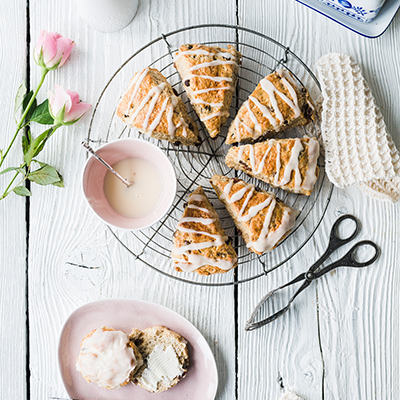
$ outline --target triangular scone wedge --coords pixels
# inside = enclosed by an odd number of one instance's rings
[[[142,366],[138,369],[132,378],[132,383],[141,387],[152,393],[158,393],[169,389],[176,385],[186,374],[189,364],[189,356],[187,342],[183,336],[163,326],[154,326],[141,331],[134,328],[129,336],[130,342],[137,347],[142,356],[143,362]]]
[[[243,171],[248,175],[264,181],[274,187],[283,189],[294,193],[303,194],[309,196],[313,190],[319,174],[319,168],[317,165],[319,154],[319,143],[315,138],[303,137],[305,138],[285,139],[273,139],[263,142],[235,147],[231,147],[226,156],[225,161],[228,166],[237,170]]]
[[[225,123],[229,115],[229,110],[231,105],[233,93],[236,87],[241,54],[232,46],[228,44],[227,49],[219,47],[214,47],[197,44],[187,44],[181,46],[175,57],[175,65],[182,79],[183,84],[192,105],[201,120],[212,138],[217,137],[220,132],[221,128]]]
[[[310,96],[306,88],[298,88],[291,74],[287,71],[280,69],[261,80],[254,91],[240,108],[236,116],[229,129],[226,141],[227,145],[239,142],[250,142],[262,138],[267,138],[273,136],[277,133],[287,129],[306,124],[314,118],[315,109]]]
[[[245,241],[249,250],[260,255],[267,251],[272,250],[280,241],[284,239],[289,232],[294,227],[295,221],[296,211],[286,205],[273,194],[259,189],[253,185],[249,184],[238,178],[230,178],[218,175],[214,175],[210,181],[216,192],[220,200],[225,206],[233,219],[237,228]]]
[[[232,245],[228,242],[228,238],[220,223],[217,213],[205,194],[202,187],[200,185],[189,197],[188,202],[181,219],[173,236],[173,242],[172,257],[176,271],[195,272],[201,275],[207,275],[219,273],[224,273],[237,266],[237,255]]]
[[[164,77],[157,69],[149,68],[145,68],[144,70],[135,74],[130,83],[127,89],[122,96],[117,108],[117,115],[130,127],[136,128],[142,133],[157,139],[165,140],[175,143],[179,142],[185,145],[195,145],[199,143],[198,133],[198,129],[195,123],[188,115],[184,104],[180,98],[175,95],[171,86]]]

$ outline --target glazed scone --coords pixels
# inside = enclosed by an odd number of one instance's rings
[[[244,103],[239,110],[229,129],[226,141],[227,145],[240,142],[251,142],[273,136],[277,133],[287,129],[306,124],[314,118],[315,109],[310,96],[306,88],[298,88],[291,74],[287,71],[280,69],[275,72],[262,79],[254,91]]]
[[[295,221],[296,211],[286,205],[273,194],[256,188],[253,184],[249,184],[238,178],[230,178],[218,175],[214,175],[210,181],[216,192],[221,202],[223,203],[233,219],[238,230],[244,239],[249,250],[260,255],[267,251],[272,250],[289,232],[293,228]]]
[[[227,49],[215,46],[209,46],[197,44],[187,44],[181,46],[175,55],[174,64],[180,75],[185,89],[192,105],[211,137],[214,138],[218,136],[229,115],[229,110],[231,105],[233,93],[236,88],[239,66],[241,59],[241,54],[232,46],[228,44]]]
[[[221,226],[217,213],[204,192],[203,188],[200,185],[189,197],[188,202],[181,219],[173,236],[173,241],[172,258],[176,270],[180,272],[195,272],[201,275],[208,275],[218,273],[224,273],[237,266],[237,255],[233,247],[229,242],[224,230]]]
[[[304,194],[308,196],[312,193],[314,186],[319,174],[319,168],[317,165],[319,154],[319,142],[314,138],[305,137],[301,139],[297,138],[293,139],[273,139],[263,142],[235,147],[231,147],[226,156],[225,161],[228,166],[237,170],[243,171],[248,175],[264,181],[274,187],[295,193]]]
[[[103,327],[92,331],[82,340],[80,353],[76,363],[76,369],[80,372],[87,382],[92,382],[103,388],[110,389],[116,389],[125,385],[130,382],[134,373],[142,364],[142,356],[134,344],[129,339],[128,335],[122,331],[117,331],[112,328],[107,327]]]
[[[132,383],[140,386],[149,392],[154,393],[162,392],[175,386],[186,374],[189,364],[189,357],[187,345],[187,341],[179,334],[163,326],[155,326],[143,330],[133,329],[130,335],[130,340],[138,349],[142,355],[143,359],[143,364],[137,371],[133,377]]]
[[[198,129],[194,122],[188,115],[185,106],[180,98],[175,95],[171,86],[164,77],[157,69],[151,68],[145,68],[144,70],[135,74],[130,83],[127,89],[122,96],[117,108],[117,115],[130,127],[136,128],[142,133],[157,139],[165,140],[175,143],[179,142],[185,145],[195,145],[199,144]]]

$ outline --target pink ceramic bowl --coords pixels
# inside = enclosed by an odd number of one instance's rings
[[[118,214],[109,204],[105,196],[103,186],[107,168],[92,156],[87,160],[83,174],[83,192],[91,208],[99,218],[107,224],[115,227],[130,230],[137,230],[145,228],[159,221],[169,210],[175,198],[177,187],[176,175],[173,167],[170,161],[164,153],[157,147],[149,142],[137,139],[120,139],[106,144],[97,149],[97,153],[106,161],[111,165],[123,160],[134,157],[143,159],[154,165],[157,169],[160,175],[163,186],[161,197],[156,207],[148,214],[142,217],[135,218],[131,218]]]

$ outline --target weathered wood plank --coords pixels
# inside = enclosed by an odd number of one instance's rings
[[[399,280],[397,271],[399,263],[396,253],[399,246],[399,237],[400,206],[373,201],[356,188],[346,190],[336,190],[323,223],[313,239],[289,265],[289,274],[283,267],[274,275],[254,283],[250,290],[243,288],[242,299],[251,297],[253,304],[266,292],[304,270],[324,249],[330,227],[340,213],[348,211],[358,216],[363,223],[363,230],[360,237],[373,239],[382,247],[382,255],[376,264],[364,270],[338,269],[336,275],[324,277],[297,300],[293,308],[282,320],[265,328],[263,332],[240,335],[240,355],[252,351],[251,362],[245,357],[239,358],[239,398],[245,399],[251,388],[256,386],[259,390],[259,398],[267,397],[276,398],[280,390],[276,382],[279,371],[285,383],[307,399],[337,399],[363,398],[395,399],[398,386],[399,324],[398,294]],[[396,143],[400,144],[399,128],[400,117],[394,110],[399,100],[399,54],[392,50],[398,47],[398,17],[381,38],[374,40],[366,39],[341,27],[333,22],[295,2],[259,2],[241,1],[239,5],[239,20],[241,24],[266,34],[288,46],[312,68],[317,59],[328,52],[341,52],[350,54],[359,62],[380,106]],[[239,302],[239,321],[247,318],[252,308],[245,301]],[[318,337],[318,323],[320,328],[320,341]]]
[[[68,129],[62,129],[53,137],[44,153],[43,158],[60,169],[64,175],[66,186],[63,190],[52,188],[34,188],[31,209],[31,232],[29,265],[30,287],[30,314],[32,322],[30,331],[32,376],[31,383],[31,399],[53,396],[66,397],[58,370],[57,359],[58,338],[63,323],[71,312],[79,306],[91,301],[108,298],[129,298],[149,300],[172,308],[190,320],[205,336],[217,360],[220,384],[218,398],[225,399],[234,399],[235,382],[234,303],[233,288],[212,288],[198,287],[174,281],[159,274],[137,261],[117,242],[108,229],[96,219],[87,207],[81,193],[81,173],[86,156],[79,143],[87,134],[89,118],[85,117],[80,123]],[[73,2],[57,3],[43,0],[32,5],[31,34],[35,38],[41,28],[58,31],[62,34],[75,40],[77,45],[68,63],[50,77],[47,84],[50,89],[56,83],[79,92],[83,100],[95,103],[106,82],[123,62],[136,50],[162,33],[184,26],[208,21],[209,14],[219,15],[218,21],[235,23],[235,1],[225,3],[222,13],[219,5],[212,1],[194,2],[179,1],[167,4],[162,1],[140,2],[138,13],[132,23],[122,31],[108,34],[97,32],[87,27],[77,17]],[[75,264],[81,264],[99,267],[91,270],[81,268]],[[33,82],[37,77],[38,71],[33,71]],[[155,256],[152,261],[155,265],[160,261]]]
[[[0,359],[0,398],[25,398],[27,390],[26,377],[26,309],[25,293],[26,245],[25,199],[12,194],[0,203],[0,213],[1,217],[0,232],[0,321],[1,328]],[[0,72],[0,113],[2,124],[0,139],[0,148],[5,149],[8,145],[15,132],[14,111],[14,99],[16,91],[25,78],[26,70],[26,2],[20,1],[0,3],[0,41],[1,45]],[[1,169],[12,166],[18,166],[21,161],[20,138],[18,138]],[[12,173],[0,176],[0,190],[2,194],[12,177]]]

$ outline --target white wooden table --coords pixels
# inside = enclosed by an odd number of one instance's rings
[[[156,273],[130,256],[88,210],[80,192],[80,176],[86,156],[79,144],[86,135],[90,115],[72,127],[61,130],[50,140],[42,158],[59,169],[64,175],[66,189],[34,186],[31,200],[11,195],[0,203],[0,324],[1,328],[0,359],[0,398],[5,399],[47,399],[51,396],[67,397],[58,369],[57,352],[59,334],[66,319],[77,307],[97,299],[118,298],[142,299],[165,305],[186,317],[203,333],[215,356],[220,380],[217,399],[278,399],[283,386],[294,390],[308,400],[327,399],[400,399],[400,350],[400,271],[400,206],[371,200],[356,188],[335,190],[324,221],[314,237],[298,255],[269,276],[237,287],[215,288],[199,287],[177,282]],[[311,68],[319,57],[329,52],[343,52],[352,55],[361,65],[396,143],[400,147],[400,14],[396,17],[386,33],[376,40],[365,39],[291,0],[226,0],[222,2],[211,0],[174,1],[142,0],[134,21],[124,30],[107,34],[92,30],[78,18],[74,1],[32,0],[13,0],[0,3],[0,112],[2,124],[0,146],[5,147],[15,130],[12,112],[15,91],[26,78],[30,87],[36,87],[39,71],[30,54],[41,29],[60,32],[77,43],[70,60],[62,69],[50,75],[44,86],[50,89],[57,83],[79,93],[84,101],[95,103],[104,85],[117,68],[136,50],[162,33],[197,23],[218,23],[237,24],[262,32],[291,47]],[[323,251],[330,226],[340,213],[346,210],[358,216],[363,224],[362,237],[376,241],[382,247],[382,255],[376,264],[363,270],[341,269],[321,279],[301,296],[289,314],[267,327],[248,333],[243,330],[244,322],[264,293],[300,273]],[[101,272],[79,271],[67,263],[82,258],[99,264]],[[19,161],[20,151],[16,148],[11,152],[8,165]],[[0,184],[4,188],[5,180],[1,175]]]

